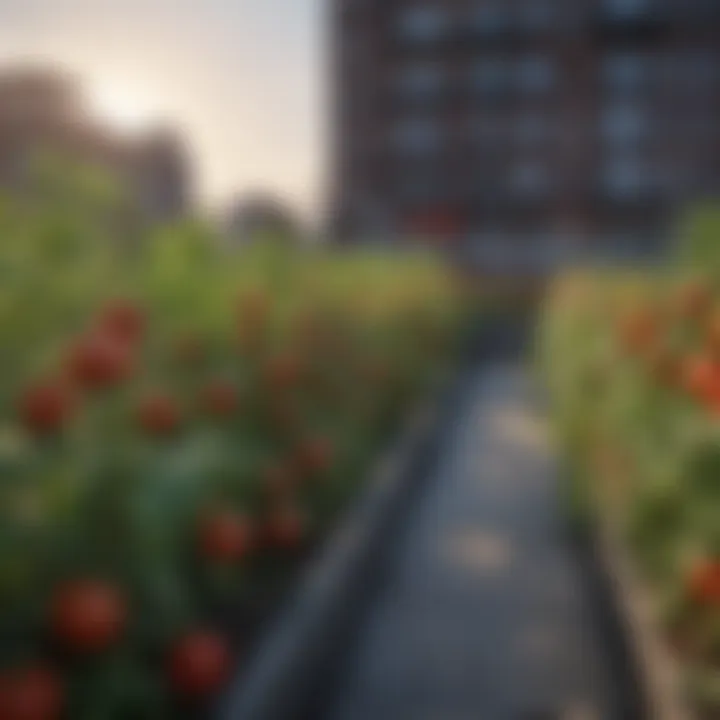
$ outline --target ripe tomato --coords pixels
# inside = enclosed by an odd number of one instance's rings
[[[5,720],[59,720],[62,713],[64,702],[64,689],[61,681],[54,671],[41,665],[35,665],[28,667],[6,671],[0,677],[0,719]]]
[[[697,356],[686,361],[683,372],[683,383],[687,391],[691,395],[707,409],[715,413],[720,412],[720,364],[709,357]]]
[[[316,475],[326,472],[331,466],[333,461],[334,451],[332,443],[328,438],[322,437],[315,437],[302,440],[297,447],[295,456],[298,469],[301,473],[309,475]]]
[[[236,562],[244,558],[252,548],[252,528],[247,518],[240,514],[230,510],[220,510],[210,514],[202,520],[199,530],[199,545],[202,555],[209,560],[217,562],[229,563]]]
[[[54,636],[72,651],[82,653],[97,653],[107,649],[119,641],[124,631],[127,621],[127,606],[121,591],[114,585],[95,580],[83,579],[65,583],[54,592],[50,608],[50,624]]]
[[[22,421],[28,430],[37,435],[46,435],[55,433],[61,430],[73,413],[74,407],[72,395],[63,384],[49,382],[30,387],[23,393],[18,402],[18,410]]]
[[[201,404],[208,414],[219,419],[225,419],[233,415],[238,407],[238,394],[236,386],[231,382],[224,380],[214,380],[205,386],[201,393]]]
[[[707,395],[717,383],[720,376],[720,367],[710,358],[703,355],[696,355],[685,359],[682,370],[683,384],[687,392],[697,399],[704,399]]]
[[[171,650],[168,663],[168,673],[173,687],[180,695],[188,697],[204,697],[219,691],[228,679],[231,671],[231,654],[228,644],[224,638],[218,634],[210,631],[199,630],[190,633],[180,639]]]
[[[129,347],[117,339],[109,335],[101,334],[96,334],[82,340],[71,349],[68,365],[71,378],[82,387],[88,389],[100,389],[114,386],[128,378],[132,370],[132,357]]]
[[[679,288],[676,297],[677,308],[680,315],[685,318],[692,319],[696,319],[702,316],[709,310],[712,300],[712,291],[708,284],[701,280],[697,279],[687,283]]]
[[[707,560],[697,563],[691,572],[688,580],[690,596],[699,605],[712,607],[720,609],[720,558],[713,560]]]
[[[275,389],[285,389],[296,385],[300,379],[302,372],[301,364],[298,358],[292,355],[287,354],[277,356],[269,360],[264,370],[265,379],[269,386]]]
[[[111,303],[105,308],[100,317],[99,324],[104,333],[127,343],[135,343],[141,338],[145,328],[145,317],[140,308],[125,300],[118,300]]]
[[[297,506],[288,502],[282,502],[272,508],[266,521],[265,530],[265,535],[270,545],[280,549],[296,549],[304,539],[306,528],[305,518]]]
[[[139,409],[139,421],[142,428],[150,435],[156,437],[168,437],[177,432],[181,423],[181,413],[173,397],[157,393],[145,398],[141,403]]]

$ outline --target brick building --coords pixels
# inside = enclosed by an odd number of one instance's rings
[[[0,187],[20,189],[27,180],[35,156],[42,151],[58,152],[65,156],[102,167],[115,177],[128,194],[132,205],[139,215],[151,222],[169,220],[181,215],[188,209],[190,176],[184,147],[180,139],[170,130],[155,130],[139,135],[124,135],[114,132],[95,118],[88,107],[80,87],[73,79],[53,70],[33,68],[15,69],[0,72]]]
[[[542,263],[573,250],[609,253],[655,253],[666,239],[675,211],[689,200],[720,191],[720,2],[716,0],[334,0],[333,23],[334,63],[333,218],[340,237],[387,239],[425,234],[441,239],[459,256],[483,263]]]

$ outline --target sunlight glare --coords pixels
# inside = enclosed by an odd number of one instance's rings
[[[121,129],[128,131],[135,131],[146,127],[151,121],[151,113],[136,97],[117,88],[106,86],[99,86],[94,89],[91,99],[94,109],[101,117]]]

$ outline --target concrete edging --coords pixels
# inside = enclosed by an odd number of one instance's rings
[[[695,716],[684,697],[681,668],[662,639],[652,598],[638,576],[627,553],[622,546],[618,533],[596,521],[592,521],[581,531],[576,527],[572,530],[596,608],[599,626],[603,632],[612,663],[614,685],[616,689],[616,716],[622,720],[694,720]]]
[[[322,686],[342,639],[352,632],[354,620],[360,614],[382,544],[395,512],[415,483],[418,464],[431,449],[443,410],[453,399],[459,380],[453,380],[411,417],[399,440],[380,460],[365,491],[338,530],[323,547],[317,558],[305,572],[288,603],[262,643],[256,659],[241,674],[221,701],[218,716],[219,720],[295,720],[306,717],[326,689]]]
[[[615,602],[626,629],[632,655],[638,666],[641,688],[648,717],[654,720],[691,720],[695,716],[684,697],[682,672],[679,664],[661,638],[657,622],[656,605],[647,589],[640,581],[627,554],[619,542],[618,534],[609,528],[599,528],[596,539],[599,559],[615,593]]]

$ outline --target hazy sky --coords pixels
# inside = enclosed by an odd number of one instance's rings
[[[77,73],[86,81],[90,96],[112,120],[128,127],[148,118],[167,118],[186,131],[194,154],[201,194],[213,201],[222,200],[235,191],[261,187],[281,191],[306,209],[317,205],[323,168],[321,137],[323,133],[323,0],[0,0],[0,61],[46,58]]]

